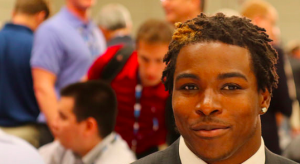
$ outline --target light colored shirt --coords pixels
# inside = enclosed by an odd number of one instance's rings
[[[35,148],[33,147],[23,140],[11,135],[9,135],[0,130],[0,163],[3,164],[45,164]]]
[[[65,7],[60,10],[60,12],[53,17],[42,24],[35,33],[34,41],[31,60],[31,67],[45,70],[52,73],[56,76],[55,89],[57,98],[60,97],[59,93],[61,89],[70,84],[80,81],[84,76],[95,59],[106,50],[106,43],[103,35],[96,25],[92,21],[84,22],[77,17]],[[45,122],[43,115],[39,117],[39,122]]]
[[[115,133],[112,133],[106,137],[97,145],[89,152],[82,158],[81,158],[76,155],[70,150],[66,149],[57,141],[55,141],[40,148],[39,151],[44,160],[48,164],[128,164],[136,160],[135,155],[131,151],[126,143],[120,136]]]
[[[187,146],[182,136],[180,137],[179,148],[179,154],[181,161],[182,164],[208,164],[205,162],[194,154]],[[261,139],[261,143],[260,147],[257,152],[244,162],[241,164],[265,164],[265,153],[264,142],[262,138]]]

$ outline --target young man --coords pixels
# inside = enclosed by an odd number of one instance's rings
[[[278,40],[276,33],[277,26],[276,25],[278,18],[278,14],[275,8],[270,4],[262,0],[256,0],[252,1],[245,3],[240,14],[252,20],[252,23],[260,27],[264,28],[269,36],[273,41],[271,44],[276,50],[278,54],[279,59],[276,65],[276,69],[279,79],[278,88],[274,89],[272,100],[269,108],[269,112],[261,117],[262,127],[262,135],[265,141],[266,147],[276,154],[281,154],[281,150],[279,144],[279,140],[278,131],[275,114],[279,112],[289,118],[291,116],[293,109],[293,100],[297,100],[295,96],[293,97],[289,95],[296,95],[294,90],[289,88],[288,84],[294,84],[293,74],[290,70],[288,75],[285,68],[290,68],[289,64],[282,49],[277,45],[275,44],[274,40]]]
[[[57,140],[39,149],[41,154],[47,164],[72,164],[76,163],[95,164],[120,164],[129,163],[135,160],[135,156],[130,150],[125,141],[113,131],[115,123],[117,111],[117,103],[115,95],[110,86],[105,83],[97,81],[91,81],[83,83],[76,83],[66,87],[61,92],[61,98],[58,110],[59,116],[54,127],[56,134]]]
[[[263,29],[250,23],[248,19],[234,16],[229,18],[220,13],[215,16],[209,17],[203,14],[184,23],[178,23],[168,52],[164,59],[167,65],[162,78],[167,89],[172,95],[172,102],[176,124],[182,136],[172,145],[164,151],[153,154],[133,164],[158,164],[162,163],[183,164],[230,164],[293,164],[296,163],[271,153],[264,145],[264,141],[261,137],[260,115],[266,113],[271,100],[272,88],[277,86],[278,78],[275,68],[277,53],[269,44],[270,40]]]
[[[69,84],[80,81],[86,73],[95,58],[105,50],[105,40],[96,25],[93,24],[89,17],[89,10],[94,4],[96,0],[66,0],[66,6],[62,8],[60,12],[52,18],[41,25],[35,36],[33,51],[33,55],[31,61],[32,72],[33,76],[35,93],[41,110],[46,118],[48,126],[52,129],[52,125],[54,122],[57,112],[57,101],[60,97],[59,92],[61,89]],[[48,138],[52,134],[46,131],[43,131],[41,145],[50,141],[52,137]],[[39,122],[45,122],[45,118],[40,117]]]
[[[172,24],[176,23],[177,22],[184,22],[189,19],[193,18],[200,14],[202,12],[204,12],[205,2],[205,0],[161,0],[163,9],[164,9],[166,16],[166,20]]]
[[[157,20],[148,20],[138,29],[136,44],[137,48],[135,52],[133,52],[121,70],[111,82],[111,86],[115,90],[118,101],[118,113],[116,126],[115,130],[122,136],[136,153],[138,158],[149,154],[158,150],[158,146],[164,144],[166,139],[165,116],[165,106],[168,95],[161,81],[161,74],[165,67],[163,61],[163,57],[167,52],[169,41],[170,43],[173,31],[172,27],[168,22]],[[106,53],[96,60],[88,72],[88,79],[91,80],[102,79],[103,70],[115,55],[123,46],[115,46],[108,49]],[[120,58],[116,54],[118,61]]]
[[[36,122],[39,112],[40,112],[34,94],[30,63],[31,53],[33,42],[33,34],[37,27],[50,15],[48,4],[45,0],[16,0],[11,22],[5,24],[4,28],[0,32],[0,109],[0,128],[6,132],[24,139],[36,147],[38,146],[39,133]]]

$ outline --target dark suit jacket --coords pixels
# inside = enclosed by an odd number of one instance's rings
[[[279,144],[278,128],[277,127],[275,113],[279,112],[286,116],[286,117],[290,117],[292,112],[292,104],[293,102],[289,95],[287,81],[288,77],[285,72],[284,68],[285,66],[285,55],[283,51],[280,47],[274,46],[273,46],[276,50],[278,53],[278,62],[276,65],[277,73],[279,77],[279,79],[278,88],[273,90],[273,96],[272,96],[270,105],[267,112],[263,115],[261,116],[262,136],[264,140],[265,144],[266,147],[274,153],[279,154],[281,154],[281,150]]]
[[[167,150],[157,152],[143,158],[131,164],[181,164],[181,161],[179,155],[179,139],[166,149]],[[265,151],[266,156],[266,160],[265,164],[297,164],[297,163],[282,157],[275,154],[271,152],[266,148]]]

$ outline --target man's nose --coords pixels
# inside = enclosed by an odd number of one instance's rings
[[[150,62],[147,68],[147,74],[151,75],[155,73],[156,71],[156,65],[152,62]]]
[[[217,93],[211,89],[208,89],[203,92],[202,93],[199,97],[199,101],[196,106],[196,113],[200,115],[204,115],[207,116],[212,115],[219,114],[223,111],[222,110],[219,99]]]

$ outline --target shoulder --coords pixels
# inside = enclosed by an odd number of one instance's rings
[[[47,164],[54,160],[55,162],[55,159],[59,159],[64,153],[65,155],[66,150],[58,141],[54,141],[54,142],[47,144],[43,146],[38,150],[40,154],[44,160]]]
[[[56,36],[55,34],[61,33],[62,34],[63,34],[62,29],[65,29],[65,26],[66,24],[62,19],[58,13],[57,15],[56,15],[42,23],[38,28],[35,35],[38,36],[42,35],[46,35],[48,34],[52,36]]]
[[[291,142],[284,151],[283,154],[284,157],[294,160],[299,162],[300,160],[300,154],[298,150],[299,150],[300,144],[300,136],[297,137],[291,141]]]
[[[45,145],[40,148],[39,149],[39,153],[43,154],[44,153],[52,153],[60,149],[63,149],[62,145],[57,141],[55,141],[50,143],[49,143]]]
[[[105,164],[127,164],[132,162],[136,160],[136,158],[134,154],[129,148],[126,142],[118,135],[117,136],[117,137],[113,144],[110,145],[103,156],[106,158],[100,159],[99,159],[98,163]]]
[[[157,164],[168,163],[177,164],[181,164],[180,158],[179,155],[179,140],[178,140],[175,142],[170,146],[166,149],[162,151],[157,152],[143,158],[131,164]]]
[[[38,153],[37,150],[26,142],[21,139],[17,138],[17,137],[6,134],[4,132],[0,131],[0,153],[1,163],[14,163],[33,164],[42,164],[44,163],[41,157]],[[19,157],[17,158],[14,157]]]
[[[293,161],[278,155],[273,153],[266,148],[265,150],[266,158],[266,162],[264,163],[269,164],[297,164],[297,163]]]
[[[122,47],[123,46],[117,45],[119,46],[114,46],[107,49],[105,53],[99,56],[94,62],[90,68],[88,72],[88,79],[90,80],[99,79],[100,76],[103,71],[104,68],[109,64],[111,60],[115,55]]]

